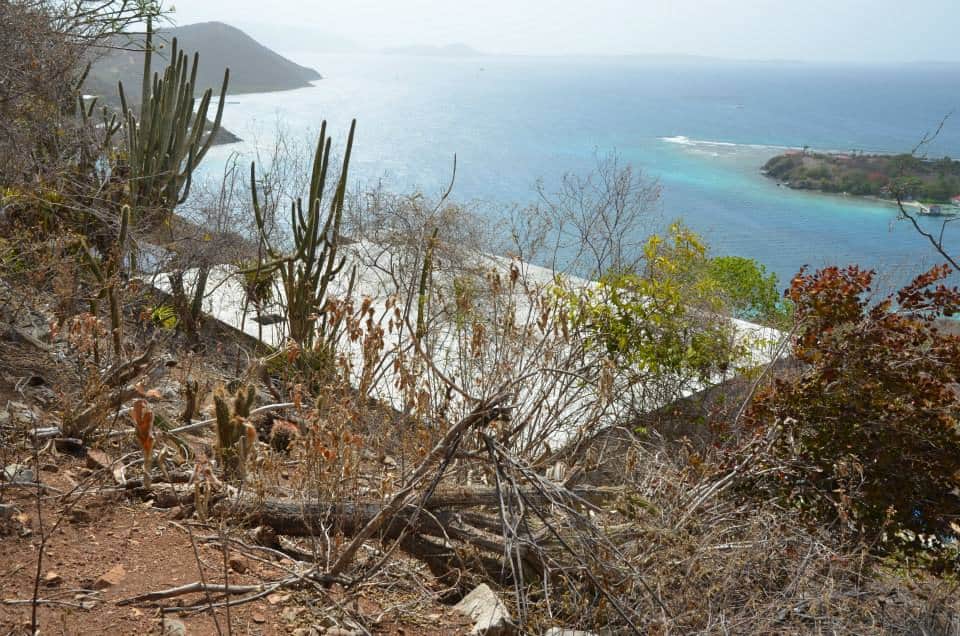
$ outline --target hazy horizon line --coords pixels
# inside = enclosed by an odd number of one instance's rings
[[[471,50],[471,54],[451,57],[514,57],[537,58],[634,58],[667,59],[710,62],[802,65],[832,65],[893,66],[908,65],[927,66],[960,65],[960,59],[908,59],[812,58],[744,57],[733,57],[704,53],[635,51],[613,52],[525,52],[484,50],[469,43],[460,41],[437,43],[416,42],[378,47],[367,46],[344,36],[336,36],[318,31],[311,31],[312,35],[331,38],[341,43],[337,50],[315,50],[310,47],[298,47],[293,50],[310,52],[321,55],[359,53],[381,55],[403,55],[403,50],[424,49],[433,49],[439,52],[447,48],[464,47]],[[176,28],[208,23],[220,23],[237,28],[273,50],[278,50],[282,48],[249,33],[250,27],[239,26],[223,20],[207,20],[182,24],[171,23],[170,27]],[[282,28],[284,25],[268,25],[272,28]]]

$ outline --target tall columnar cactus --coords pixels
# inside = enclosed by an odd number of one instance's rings
[[[233,397],[222,390],[217,392],[214,397],[217,439],[217,452],[225,474],[229,477],[243,478],[246,462],[253,452],[257,436],[255,428],[248,420],[256,395],[255,387],[251,385],[245,388],[241,387]]]
[[[439,232],[439,228],[434,228],[430,238],[427,243],[422,266],[418,290],[418,308],[416,332],[416,337],[419,341],[426,335],[426,308],[429,290],[429,278],[432,272],[434,252],[438,241]]]
[[[152,73],[153,37],[152,22],[148,19],[139,120],[129,104],[121,81],[119,87],[125,131],[125,143],[130,172],[130,202],[139,210],[157,211],[163,216],[185,200],[189,192],[193,172],[208,151],[220,126],[229,78],[229,68],[225,71],[215,118],[205,137],[207,117],[213,92],[207,88],[194,110],[199,54],[195,53],[191,65],[188,55],[179,50],[177,40],[173,39],[169,64],[161,77]]]
[[[318,314],[322,313],[330,284],[345,266],[346,258],[338,255],[341,240],[340,231],[343,213],[348,171],[356,125],[355,119],[351,124],[338,183],[328,210],[321,214],[331,151],[331,139],[326,136],[326,120],[322,124],[312,167],[310,186],[306,206],[301,197],[291,202],[290,229],[293,240],[293,252],[286,252],[276,245],[258,197],[255,162],[251,164],[251,179],[253,206],[261,242],[270,261],[258,268],[260,272],[279,271],[285,294],[289,337],[304,349],[312,349],[317,328]],[[321,321],[321,330],[326,324]]]

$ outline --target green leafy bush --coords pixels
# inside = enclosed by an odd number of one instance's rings
[[[732,324],[721,314],[725,309],[721,284],[710,275],[710,262],[705,245],[697,235],[680,223],[670,226],[668,238],[653,235],[644,247],[644,270],[640,272],[619,272],[606,275],[594,286],[577,295],[567,294],[567,305],[572,325],[586,333],[588,346],[600,350],[616,367],[631,369],[638,380],[667,374],[701,382],[728,368],[743,352],[743,345],[735,342]]]
[[[777,287],[777,278],[775,274],[767,272],[765,267],[754,260],[736,256],[713,257],[709,263],[709,275],[718,285],[725,295],[729,310],[736,317],[747,320],[782,326],[789,322],[792,310],[789,302],[782,299]]]

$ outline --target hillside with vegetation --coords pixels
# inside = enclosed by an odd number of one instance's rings
[[[772,158],[763,167],[763,173],[791,188],[832,193],[844,193],[852,195],[910,199],[940,203],[949,202],[951,198],[960,194],[960,162],[947,157],[940,159],[926,159],[907,154],[894,155],[821,153],[793,151]]]
[[[180,50],[191,53],[203,50],[206,63],[198,68],[196,83],[197,92],[207,89],[219,92],[223,83],[223,73],[212,69],[231,68],[229,88],[231,94],[282,91],[306,87],[322,77],[317,71],[294,63],[266,47],[235,27],[219,22],[207,22],[157,30],[154,36],[157,41],[156,57],[162,60],[168,58],[174,41]],[[123,85],[125,97],[133,104],[138,104],[141,98],[144,49],[143,35],[122,35],[112,36],[109,46],[92,50],[92,65],[83,87],[87,94],[97,97],[98,103],[120,108],[119,83]],[[208,130],[214,130],[214,144],[226,144],[238,142],[240,138],[222,126],[213,127],[208,121]]]
[[[880,273],[849,265],[799,271],[783,294],[775,277],[753,260],[716,252],[679,219],[657,234],[644,231],[658,215],[659,183],[614,155],[599,158],[592,171],[541,184],[538,202],[504,211],[501,226],[443,194],[353,190],[349,176],[359,124],[333,131],[322,121],[313,151],[303,160],[282,139],[252,165],[230,165],[214,180],[197,178],[225,109],[230,78],[214,67],[218,88],[201,90],[188,80],[207,57],[157,58],[151,25],[165,14],[157,3],[81,0],[75,3],[0,3],[0,48],[11,67],[0,86],[0,632],[12,634],[503,634],[950,634],[960,622],[956,580],[960,566],[960,337],[938,327],[960,310],[960,289],[947,285],[950,267],[936,265],[890,296],[872,291]],[[143,103],[108,110],[82,97],[88,50],[146,22],[147,78]]]
[[[164,59],[175,37],[181,50],[191,53],[201,51],[205,62],[199,69],[196,88],[200,91],[210,88],[218,91],[222,82],[222,69],[231,68],[230,94],[280,91],[301,88],[323,78],[316,70],[299,65],[264,46],[239,29],[221,22],[207,22],[156,30],[155,38],[165,47],[157,51],[157,57]],[[123,82],[130,99],[139,103],[143,57],[143,38],[122,36],[114,39],[112,49],[97,57],[86,84],[90,93],[105,96],[115,95],[118,80]]]

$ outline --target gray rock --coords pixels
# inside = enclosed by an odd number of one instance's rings
[[[35,479],[35,475],[32,469],[25,465],[19,464],[11,464],[3,468],[2,475],[2,480],[13,483],[34,483]]]
[[[182,621],[165,617],[164,619],[162,631],[162,636],[187,636],[187,629],[185,625]]]
[[[40,423],[40,419],[32,409],[28,405],[21,402],[13,401],[9,401],[4,405],[0,405],[0,424],[7,426],[13,425],[33,427]]]
[[[481,584],[472,591],[454,606],[455,610],[471,618],[475,623],[469,634],[491,636],[511,636],[516,633],[516,628],[513,624],[508,609],[487,584]]]

